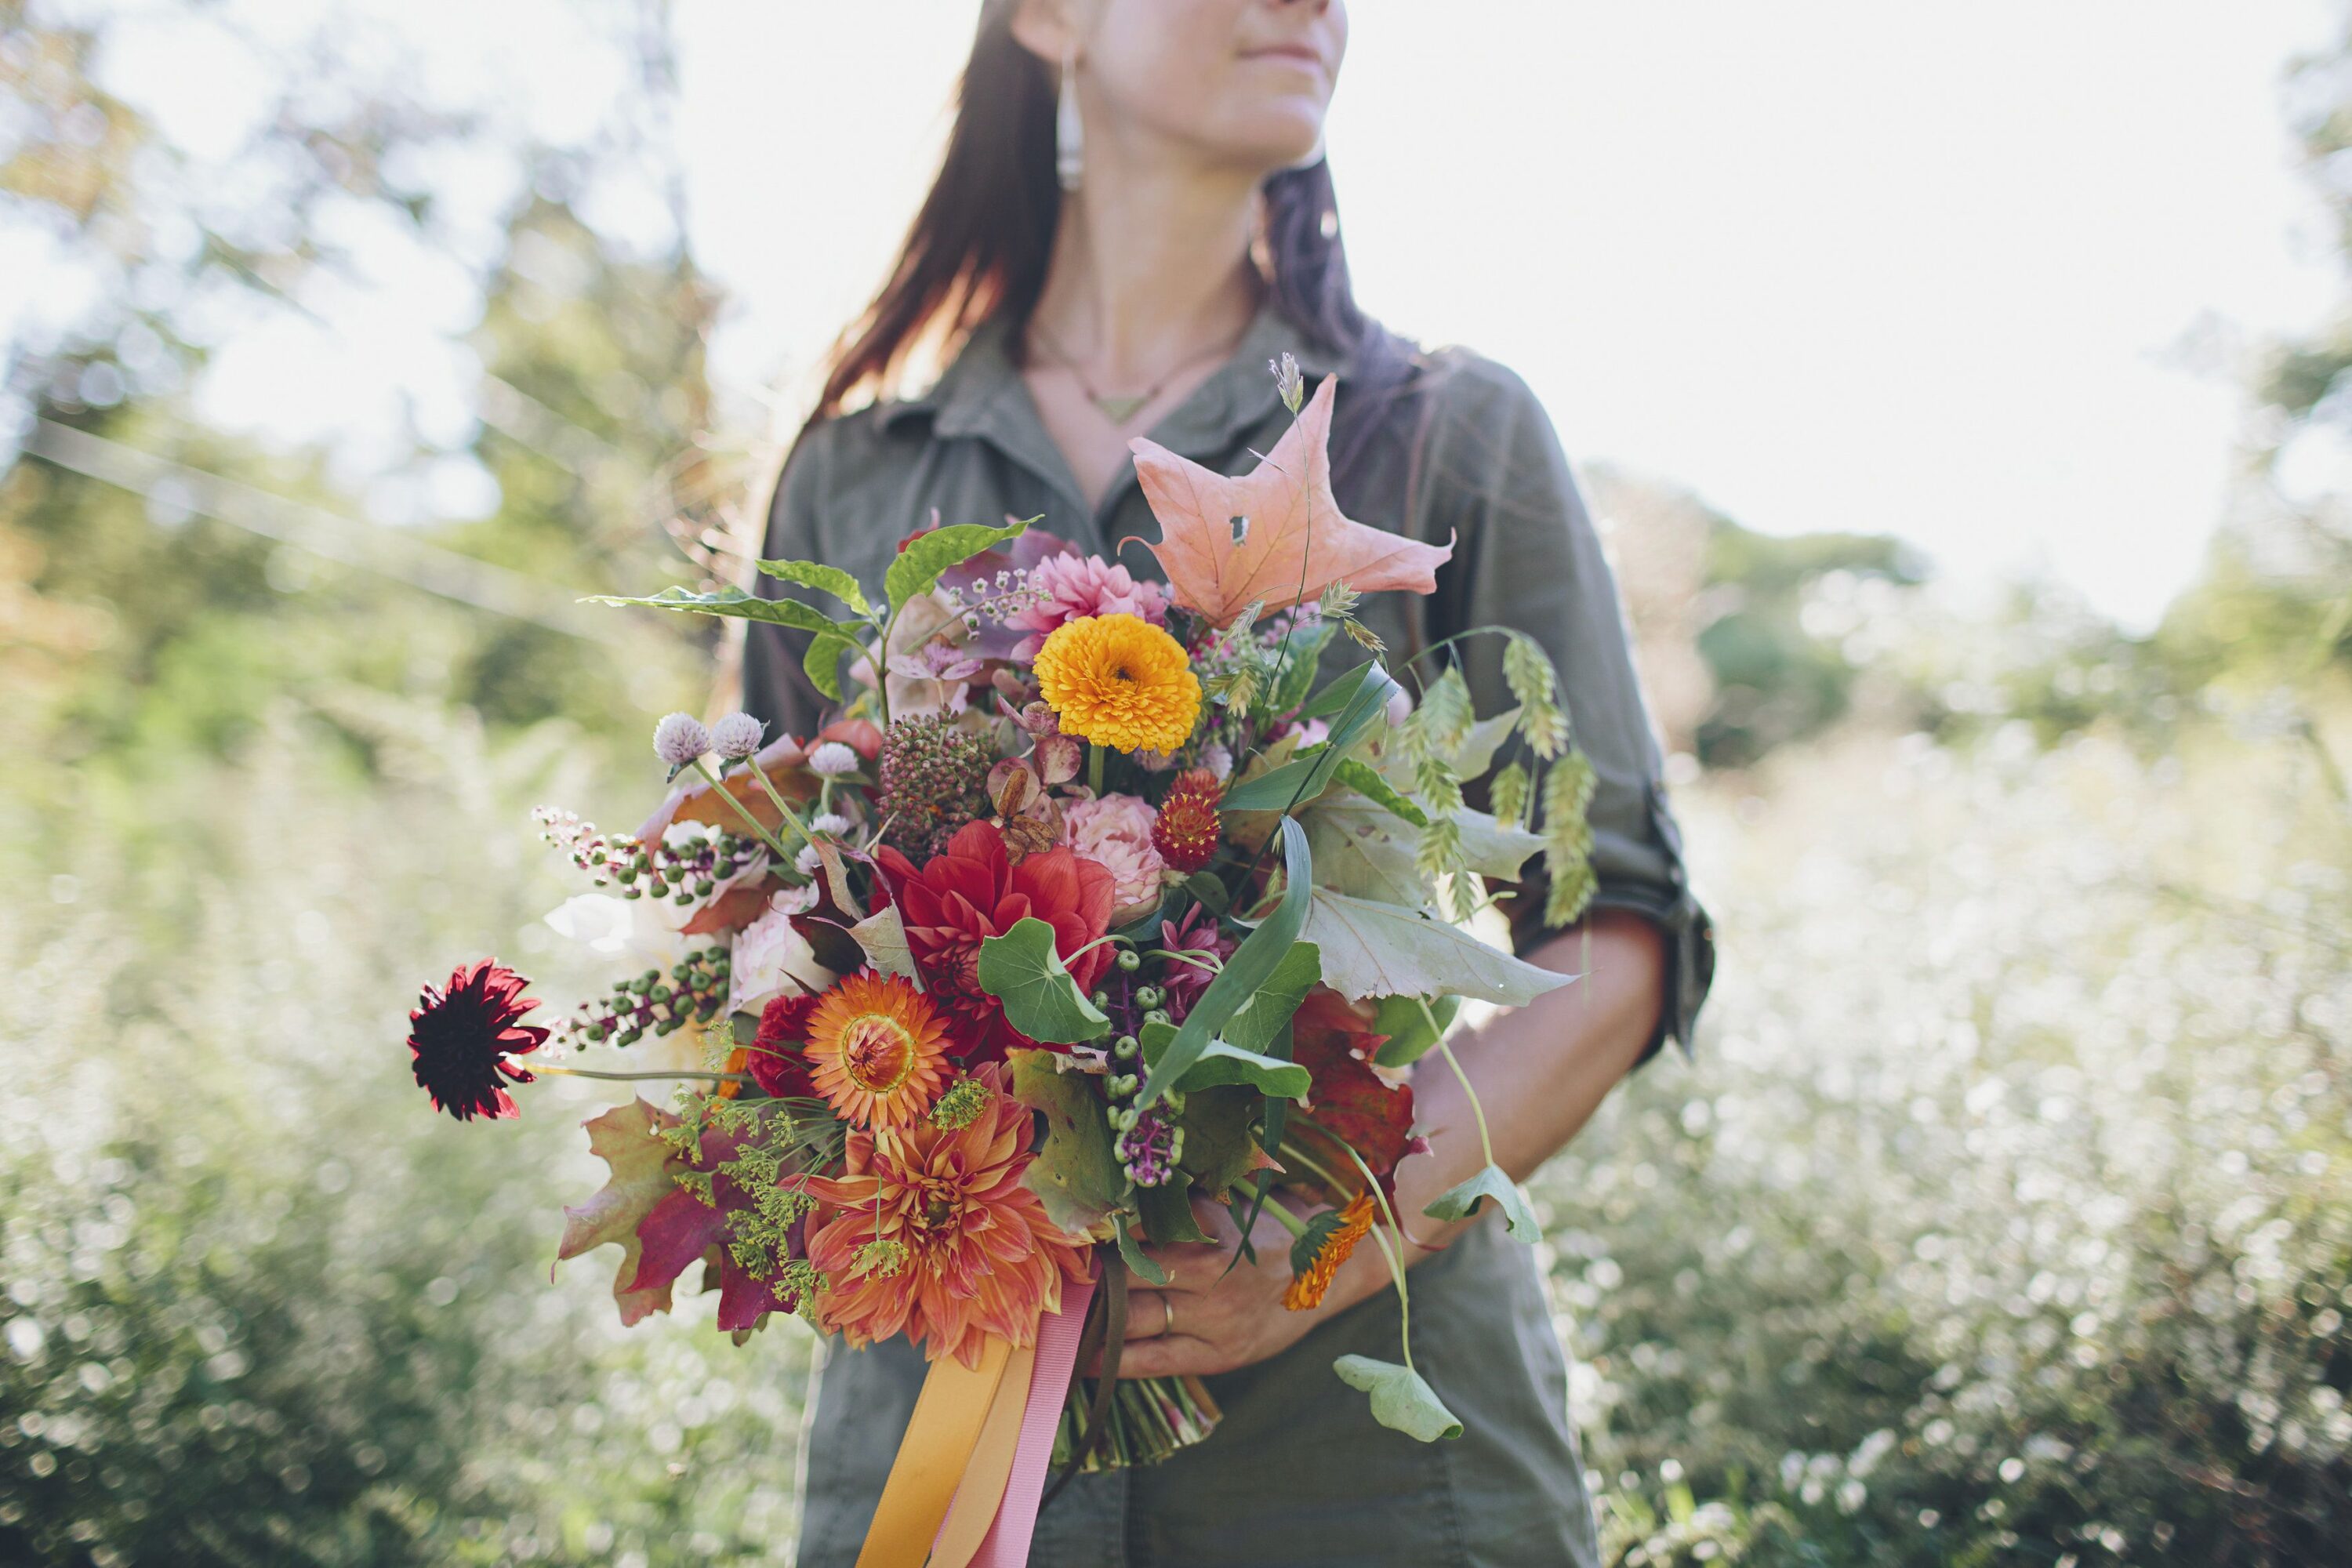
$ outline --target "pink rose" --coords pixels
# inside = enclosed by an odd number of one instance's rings
[[[1159,903],[1165,864],[1150,838],[1156,814],[1149,803],[1123,793],[1070,802],[1064,810],[1067,842],[1078,856],[1099,863],[1113,877],[1115,907],[1110,923],[1116,925],[1150,911]]]
[[[1070,554],[1047,557],[1030,570],[1027,585],[1032,603],[1004,616],[1004,626],[1031,633],[1014,648],[1014,658],[1032,661],[1043,646],[1045,636],[1069,620],[1109,614],[1132,614],[1156,626],[1164,624],[1167,593],[1159,584],[1136,582],[1126,568],[1096,556]]]

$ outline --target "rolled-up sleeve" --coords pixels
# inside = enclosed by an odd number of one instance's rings
[[[1665,997],[1651,1053],[1670,1036],[1687,1048],[1715,969],[1712,924],[1688,886],[1679,831],[1666,799],[1660,752],[1639,686],[1615,581],[1553,425],[1530,390],[1508,370],[1465,354],[1444,371],[1419,474],[1413,532],[1437,542],[1454,535],[1455,557],[1442,571],[1429,624],[1433,641],[1479,626],[1507,626],[1536,638],[1553,660],[1578,744],[1592,763],[1597,783],[1589,811],[1598,887],[1592,907],[1635,911],[1653,921],[1667,938]],[[1498,711],[1513,702],[1502,672],[1503,639],[1474,636],[1454,645],[1481,713]],[[1538,862],[1500,904],[1510,915],[1515,944],[1523,952],[1548,939],[1541,914],[1545,892]]]

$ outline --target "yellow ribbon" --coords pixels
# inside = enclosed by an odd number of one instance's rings
[[[1017,1450],[1034,1376],[1037,1351],[1034,1342],[1013,1351],[959,1487],[954,1493],[952,1508],[932,1550],[929,1568],[966,1568],[979,1551],[1003,1500]]]
[[[977,1369],[947,1355],[931,1363],[856,1568],[921,1568],[951,1504],[1004,1382],[1013,1353],[1010,1342],[992,1335],[986,1342]],[[1027,1379],[1020,1384],[1025,1399]]]

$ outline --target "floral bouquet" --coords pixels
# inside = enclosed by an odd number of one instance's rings
[[[1486,885],[1544,858],[1549,924],[1574,920],[1592,891],[1585,808],[1592,784],[1539,646],[1501,630],[1512,710],[1482,718],[1451,663],[1408,699],[1354,608],[1363,592],[1429,591],[1450,552],[1345,519],[1328,489],[1329,381],[1308,401],[1288,363],[1275,367],[1295,426],[1249,476],[1228,479],[1138,440],[1166,588],[1019,523],[933,527],[904,541],[874,599],[851,574],[818,562],[759,563],[824,604],[725,590],[604,601],[772,622],[809,634],[806,672],[843,715],[813,737],[767,739],[751,716],[665,718],[653,742],[676,790],[634,835],[542,810],[545,831],[598,886],[550,921],[629,971],[552,1026],[528,1024],[527,982],[489,960],[462,968],[411,1014],[415,1078],[453,1116],[504,1118],[536,1071],[685,1083],[670,1107],[636,1099],[585,1123],[610,1182],[567,1215],[559,1257],[618,1246],[614,1295],[625,1323],[669,1308],[679,1276],[698,1262],[720,1326],[742,1338],[784,1310],[857,1346],[904,1334],[933,1365],[868,1543],[871,1561],[1021,1562],[1045,1472],[1149,1463],[1207,1435],[1219,1412],[1196,1378],[1118,1381],[1126,1274],[1161,1277],[1142,1246],[1203,1241],[1192,1201],[1231,1205],[1244,1247],[1260,1214],[1290,1231],[1290,1309],[1316,1307],[1342,1261],[1370,1239],[1407,1292],[1394,1171],[1416,1152],[1411,1076],[1467,999],[1516,1006],[1570,978],[1524,963],[1468,930]],[[1413,1366],[1409,1331],[1396,1363],[1347,1355],[1335,1367],[1383,1424],[1428,1442],[1461,1427]],[[1487,1167],[1423,1211],[1454,1221],[1493,1201],[1523,1240],[1537,1233],[1525,1200],[1488,1152]],[[1366,657],[1318,685],[1345,637]],[[1465,805],[1464,784],[1489,775],[1490,813]],[[580,1065],[606,1052],[663,1060],[627,1068]]]

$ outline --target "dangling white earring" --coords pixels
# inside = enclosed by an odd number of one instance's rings
[[[1084,160],[1084,132],[1076,90],[1076,47],[1074,41],[1066,46],[1061,69],[1056,116],[1056,175],[1061,189],[1066,193],[1078,191],[1082,181]]]

